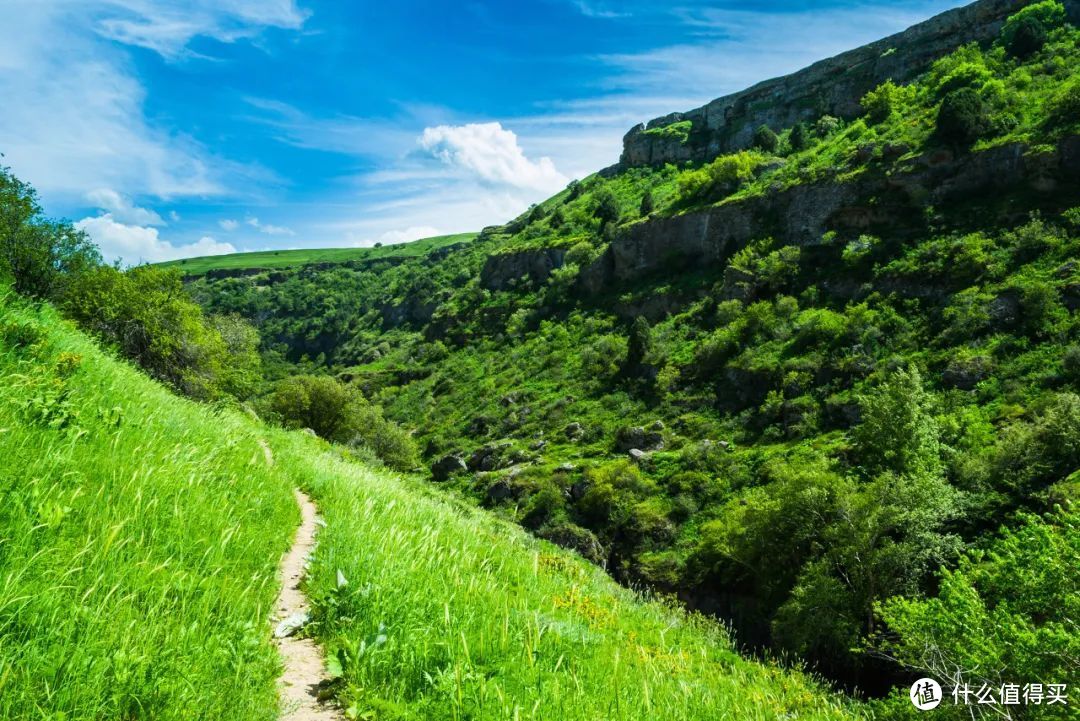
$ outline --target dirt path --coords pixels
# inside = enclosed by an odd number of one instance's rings
[[[296,489],[294,493],[301,512],[302,520],[292,546],[283,558],[279,568],[281,591],[275,607],[275,637],[284,666],[284,671],[279,681],[279,692],[282,704],[282,721],[343,721],[344,717],[337,708],[320,702],[318,695],[320,684],[326,677],[322,653],[313,639],[299,638],[295,632],[300,620],[311,611],[306,596],[299,587],[304,575],[306,562],[314,548],[318,521],[317,508],[307,495]],[[268,464],[273,465],[272,453],[266,442],[260,442]]]

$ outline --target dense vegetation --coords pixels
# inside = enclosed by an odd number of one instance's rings
[[[949,206],[905,207],[902,219],[797,245],[765,234],[715,266],[678,266],[631,284],[592,287],[583,282],[610,244],[640,225],[814,185],[861,187],[929,163],[977,157],[1012,143],[1033,159],[1080,130],[1080,35],[1054,1],[1036,3],[1010,20],[993,46],[962,46],[909,86],[885,83],[864,98],[864,116],[846,121],[827,116],[789,128],[763,128],[749,149],[697,165],[623,169],[577,182],[504,227],[488,229],[467,247],[393,263],[280,270],[274,274],[201,279],[188,287],[208,312],[243,316],[258,325],[269,383],[293,373],[330,374],[357,389],[416,437],[436,480],[601,564],[619,579],[675,593],[686,603],[729,620],[743,643],[801,658],[838,680],[870,691],[954,661],[978,678],[1068,678],[1077,665],[1074,604],[1080,588],[1077,566],[1057,560],[1077,543],[1074,473],[1080,466],[1080,288],[1080,213],[1074,181],[1030,194],[970,197]],[[1035,561],[1060,571],[1053,587],[1035,577],[1004,586],[1009,570]],[[956,616],[960,599],[991,634],[978,644]],[[683,123],[663,132],[675,141],[693,131]],[[1054,649],[1036,659],[1019,650],[1034,644]],[[992,665],[966,664],[983,652]]]
[[[590,565],[481,512],[460,508],[409,482],[349,461],[350,452],[298,433],[269,429],[246,413],[180,399],[127,364],[107,355],[49,306],[25,301],[6,288],[0,296],[0,616],[0,717],[7,719],[266,719],[279,718],[275,682],[280,664],[270,639],[269,618],[278,584],[274,571],[298,521],[291,488],[302,484],[321,502],[329,526],[321,535],[309,589],[317,605],[316,634],[332,650],[334,687],[352,719],[653,718],[658,711],[673,719],[716,718],[715,709],[760,720],[789,715],[812,719],[855,718],[861,712],[802,676],[741,659],[718,624],[627,592]]]

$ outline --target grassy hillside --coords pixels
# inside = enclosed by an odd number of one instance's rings
[[[127,365],[106,356],[49,308],[27,305],[5,289],[0,297],[0,592],[0,719],[275,719],[278,660],[266,627],[277,589],[275,570],[299,517],[286,478],[269,470],[257,445],[257,428],[242,414],[183,401]]]
[[[396,258],[408,258],[424,256],[434,250],[472,241],[476,236],[475,232],[454,235],[438,236],[404,243],[374,247],[350,248],[303,249],[249,252],[183,259],[159,264],[164,267],[178,267],[187,276],[198,276],[212,270],[240,270],[256,268],[269,269],[292,268],[314,263],[342,263],[356,261],[371,261]]]
[[[1028,514],[1052,514],[1055,533],[1073,527],[1053,514],[1075,506],[1080,450],[1080,186],[1075,173],[1080,120],[1080,31],[1068,24],[1061,4],[1049,0],[1014,15],[993,44],[960,47],[906,87],[887,82],[864,98],[861,118],[822,117],[797,127],[762,129],[754,147],[693,165],[630,168],[586,178],[447,257],[368,267],[197,281],[188,288],[208,310],[252,318],[262,335],[269,380],[298,370],[336,375],[383,406],[389,418],[415,431],[435,481],[601,564],[622,581],[663,589],[734,624],[742,640],[810,660],[837,679],[876,693],[906,680],[916,660],[893,663],[881,652],[882,606],[891,599],[933,600],[941,573],[984,551]],[[836,211],[822,220],[816,211],[831,202]],[[1071,660],[1043,670],[1061,674]],[[1061,587],[1078,588],[1075,573]]]
[[[277,662],[267,622],[276,591],[275,568],[298,520],[289,488],[298,483],[314,494],[327,519],[309,585],[317,608],[315,634],[330,648],[349,718],[432,719],[718,718],[770,719],[789,714],[815,720],[858,715],[804,677],[740,659],[719,625],[637,597],[566,551],[529,538],[514,526],[433,495],[420,483],[354,464],[338,449],[304,435],[268,429],[245,414],[179,399],[130,367],[104,354],[47,306],[33,306],[5,292],[0,303],[0,570],[0,719],[275,719]],[[257,442],[268,437],[278,461],[270,467]]]

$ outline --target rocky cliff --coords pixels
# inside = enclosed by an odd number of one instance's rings
[[[841,183],[826,181],[726,203],[695,212],[644,221],[624,229],[595,263],[582,270],[578,283],[580,292],[591,295],[656,273],[670,271],[673,266],[696,267],[724,262],[749,242],[771,236],[786,244],[808,247],[821,243],[830,230],[844,237],[887,227],[890,234],[924,231],[925,209],[944,204],[994,205],[995,212],[1010,213],[1010,199],[1026,198],[1026,208],[1039,207],[1041,195],[1049,202],[1062,198],[1073,199],[1080,183],[1080,136],[1068,136],[1052,149],[1034,149],[1019,143],[1004,145],[983,152],[955,154],[947,149],[926,153],[886,173],[869,169],[856,181]]]
[[[634,128],[625,136],[620,167],[709,160],[720,154],[749,147],[755,129],[765,124],[778,131],[828,114],[845,119],[861,115],[860,100],[869,91],[885,81],[906,82],[926,70],[934,60],[969,42],[988,42],[997,36],[1006,17],[1027,4],[1027,0],[981,0],[937,16],[905,31],[820,62],[787,76],[766,81],[745,90],[713,101],[703,107],[658,118]],[[1080,0],[1065,0],[1065,5],[1074,23],[1080,21]],[[662,128],[687,121],[691,124],[688,133],[656,132]]]

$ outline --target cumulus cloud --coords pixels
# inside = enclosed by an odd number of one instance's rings
[[[422,149],[448,166],[460,169],[487,183],[512,186],[517,188],[548,191],[554,191],[566,185],[568,179],[558,171],[549,157],[542,157],[535,161],[528,159],[518,143],[517,135],[497,122],[451,126],[443,125],[426,128],[418,141]]]
[[[223,219],[218,222],[218,225],[224,230],[230,232],[235,231],[239,226],[239,222],[233,219]]]
[[[349,244],[358,247],[370,247],[376,244],[389,245],[411,242],[416,240],[438,236],[443,234],[437,227],[423,225],[421,226],[413,226],[403,229],[386,231],[373,238],[361,236],[357,233],[351,232],[346,234]]]
[[[136,206],[130,199],[110,189],[102,188],[87,193],[86,197],[89,202],[108,213],[119,222],[135,225],[148,226],[159,226],[166,224],[159,214],[152,210]]]
[[[256,217],[250,217],[245,220],[246,224],[256,229],[260,232],[269,235],[296,235],[292,229],[286,227],[263,223]]]
[[[157,228],[121,223],[108,212],[99,216],[84,218],[76,223],[75,227],[86,232],[97,244],[104,258],[109,262],[119,260],[129,264],[159,262],[189,257],[235,253],[236,249],[232,244],[219,242],[207,235],[194,243],[175,245],[161,238]]]

